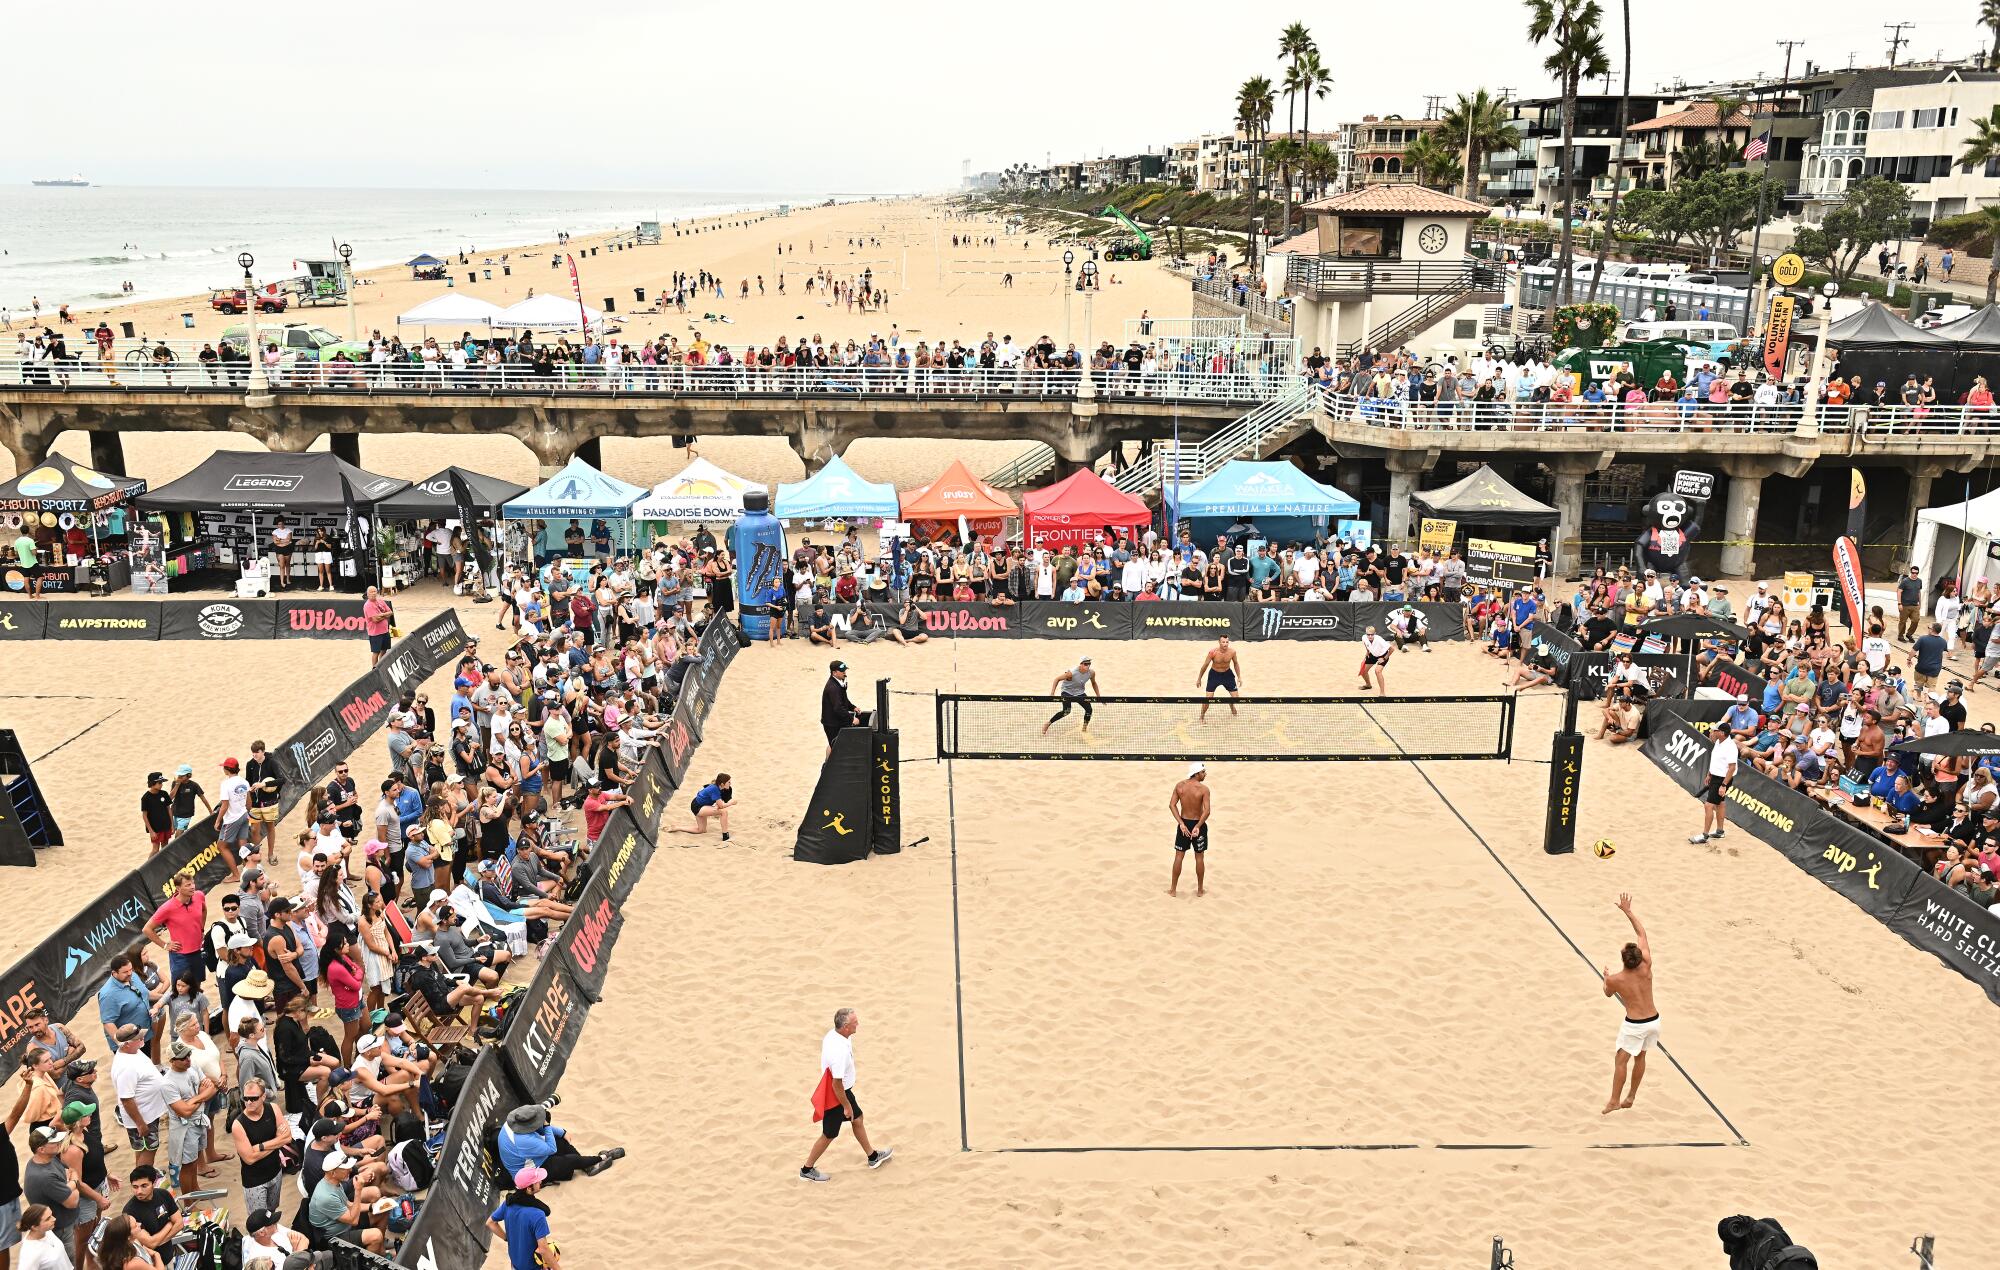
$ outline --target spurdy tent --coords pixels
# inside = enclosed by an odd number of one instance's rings
[[[780,519],[895,519],[900,511],[897,495],[893,485],[868,482],[859,477],[839,456],[833,456],[820,471],[804,482],[780,484],[773,513]]]

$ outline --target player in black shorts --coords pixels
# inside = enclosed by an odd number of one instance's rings
[[[1169,892],[1170,896],[1177,895],[1178,883],[1187,852],[1193,851],[1196,860],[1197,898],[1205,894],[1205,854],[1209,846],[1208,824],[1211,808],[1210,793],[1205,784],[1205,764],[1196,761],[1189,768],[1187,777],[1177,784],[1170,795],[1169,808],[1176,824],[1175,855]]]
[[[1044,724],[1040,734],[1046,736],[1054,723],[1067,716],[1074,707],[1080,707],[1083,713],[1082,732],[1087,733],[1092,719],[1092,706],[1086,694],[1094,690],[1101,699],[1102,695],[1090,657],[1083,657],[1074,668],[1060,673],[1052,683],[1052,692],[1061,702],[1061,709]]]

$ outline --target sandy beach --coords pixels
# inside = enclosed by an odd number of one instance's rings
[[[593,308],[613,296],[628,339],[701,335],[736,349],[817,335],[844,343],[896,328],[904,342],[979,341],[990,332],[1022,342],[1044,334],[1063,342],[1062,252],[1040,236],[1006,236],[1001,220],[957,218],[937,199],[847,203],[793,210],[788,216],[738,214],[664,228],[661,244],[610,251],[611,232],[573,238],[567,250],[577,256],[584,297]],[[440,458],[435,439],[413,435],[363,435],[360,456],[368,469],[414,480],[431,474],[448,461],[527,484],[536,480],[535,456],[510,438],[452,438],[450,458]],[[1013,442],[862,440],[843,455],[865,477],[906,488],[929,483],[955,457],[982,473],[1002,465],[1025,447]],[[1157,262],[1105,262],[1102,287],[1093,302],[1091,332],[1097,339],[1124,339],[1127,319],[1188,316],[1188,285]],[[534,293],[570,294],[567,271],[548,267],[554,244],[508,250],[512,276],[503,275],[499,252],[477,254],[463,266],[450,257],[457,288],[505,307]],[[372,330],[412,337],[456,338],[461,331],[394,326],[395,316],[446,290],[442,282],[417,282],[401,267],[364,272],[355,293],[355,327],[364,339]],[[141,333],[209,341],[245,319],[214,314],[205,296],[77,312],[72,347],[99,317],[133,322]],[[213,448],[257,445],[239,434],[213,434],[192,445],[184,433],[125,433],[127,471],[158,483],[185,473]],[[698,437],[698,452],[742,476],[769,483],[804,478],[804,464],[782,438]],[[611,473],[638,483],[653,484],[683,467],[688,456],[667,439],[605,438],[602,455]],[[689,313],[631,313],[634,289],[644,287],[650,303],[677,271],[714,273],[726,280],[726,299],[690,301]],[[869,270],[890,295],[886,310],[851,313],[803,290],[804,277],[821,267],[843,281]],[[323,305],[258,320],[319,324],[344,337],[349,327],[345,308]],[[55,447],[73,458],[88,459],[87,437],[68,432]],[[1085,345],[1084,304],[1072,300],[1069,342]],[[993,236],[996,246],[951,247],[952,235]],[[467,272],[491,268],[492,281],[467,282]],[[194,311],[197,329],[183,330],[179,314]],[[739,299],[739,283],[748,279],[751,295]],[[787,293],[775,291],[782,269]]]

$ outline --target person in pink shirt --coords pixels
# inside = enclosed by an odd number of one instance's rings
[[[372,663],[379,663],[389,650],[392,638],[391,632],[394,615],[393,605],[380,594],[377,587],[371,585],[367,588],[363,611],[366,631],[372,655]]]
[[[365,973],[358,959],[357,946],[343,926],[335,937],[339,942],[323,964],[322,973],[330,989],[336,1015],[343,1024],[341,1055],[343,1064],[352,1066],[355,1056],[355,1043],[362,1029],[363,1010],[362,1001]]]
[[[202,952],[204,935],[207,922],[205,893],[196,889],[191,871],[176,875],[174,895],[158,907],[144,927],[144,937],[168,952],[171,976],[185,978],[191,988],[199,987],[205,976],[206,967]]]

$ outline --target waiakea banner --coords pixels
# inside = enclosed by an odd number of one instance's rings
[[[23,1013],[34,1004],[46,1007],[54,1020],[68,1020],[84,1010],[109,975],[109,959],[137,939],[154,910],[172,894],[177,876],[191,872],[199,889],[209,890],[227,875],[211,816],[202,819],[101,894],[0,976],[0,1059],[13,1060],[25,1039],[20,1024]],[[383,690],[381,666],[358,679],[302,733],[277,748],[273,755],[283,774],[279,806],[288,812],[339,758],[344,758],[373,728],[357,732],[338,727],[333,715],[339,702]],[[445,612],[396,645],[396,656],[417,658],[404,665],[412,676],[428,663],[431,672],[452,661],[467,642],[455,612]],[[302,736],[309,760],[301,766],[294,745]]]
[[[739,649],[736,627],[720,620],[711,622],[697,644],[702,663],[689,671],[667,727],[630,788],[634,807],[615,811],[607,821],[592,860],[593,872],[531,984],[501,1045],[481,1052],[452,1115],[436,1177],[399,1256],[399,1264],[421,1270],[439,1270],[483,1264],[490,1238],[485,1219],[496,1205],[502,1180],[484,1145],[513,1107],[554,1094],[593,1005],[601,999],[625,906],[654,851],[660,820],[686,771],[723,674]]]
[[[351,639],[359,642],[365,634],[361,599],[238,599],[225,597],[158,600],[67,599],[47,602],[0,596],[0,640],[39,640],[230,641],[280,638]]]
[[[1779,850],[1787,859],[1872,915],[1915,947],[1931,954],[1977,984],[1995,1004],[2000,1004],[2000,920],[1957,892],[1943,886],[1895,848],[1862,829],[1839,819],[1809,798],[1743,764],[1726,794],[1731,823]],[[1711,742],[1684,719],[1665,713],[1640,748],[1688,793],[1699,793]]]

